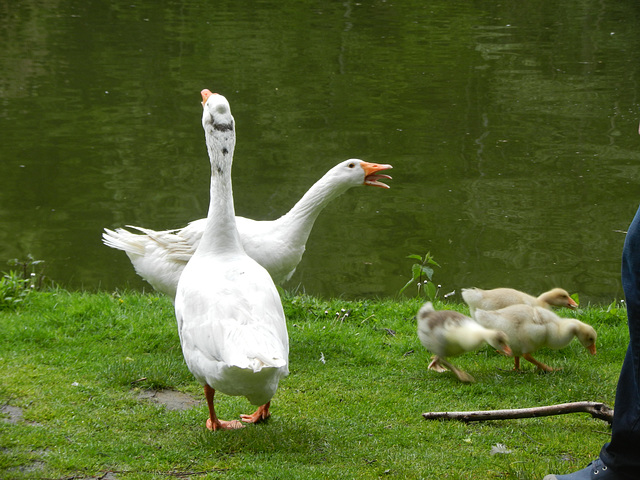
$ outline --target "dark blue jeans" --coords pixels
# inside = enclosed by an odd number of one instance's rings
[[[603,446],[600,457],[605,464],[618,474],[633,479],[640,478],[640,207],[630,226],[626,236],[622,256],[622,283],[626,300],[630,339],[617,386],[612,427],[611,441]]]

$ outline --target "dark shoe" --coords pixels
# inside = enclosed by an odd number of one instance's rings
[[[622,477],[618,476],[610,469],[598,458],[590,463],[586,468],[567,475],[554,475],[552,474],[545,476],[543,480],[618,480]]]

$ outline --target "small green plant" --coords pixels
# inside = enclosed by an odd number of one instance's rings
[[[627,318],[627,310],[626,305],[624,300],[615,300],[607,306],[603,313],[603,317],[610,322],[626,322]]]
[[[26,260],[22,260],[15,259],[8,261],[8,265],[19,268],[8,272],[2,272],[2,278],[0,278],[0,310],[14,308],[25,301],[31,291],[41,289],[44,281],[44,276],[42,272],[43,261],[34,259],[32,255],[28,255]]]
[[[28,254],[26,260],[14,259],[8,261],[9,266],[18,268],[22,279],[28,280],[29,285],[31,289],[42,289],[45,280],[44,269],[44,260],[37,260],[30,254]]]
[[[432,267],[433,266],[441,267],[434,259],[430,252],[427,252],[424,257],[414,254],[406,256],[408,258],[416,260],[420,263],[414,263],[411,270],[412,274],[412,278],[400,289],[399,294],[401,294],[411,285],[416,284],[419,296],[423,291],[427,298],[433,301],[437,295],[439,287],[434,284],[432,280],[434,271]]]
[[[14,308],[24,301],[30,291],[28,285],[28,279],[23,279],[18,272],[12,270],[12,271],[3,274],[2,278],[0,278],[0,310]]]

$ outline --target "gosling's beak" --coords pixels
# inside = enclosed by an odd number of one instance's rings
[[[595,343],[587,347],[588,351],[593,355],[596,355],[596,347]]]
[[[504,349],[502,351],[505,355],[510,356],[514,355],[510,347],[505,345]]]
[[[568,307],[574,309],[578,307],[578,303],[576,302],[571,298],[569,298],[568,303]]]
[[[365,173],[364,185],[376,186],[383,188],[390,188],[389,186],[379,180],[384,179],[392,179],[392,177],[388,175],[382,174],[377,174],[378,171],[387,170],[393,168],[390,164],[377,164],[365,162],[362,162],[361,165]]]

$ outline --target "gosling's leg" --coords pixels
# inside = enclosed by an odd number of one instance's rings
[[[439,363],[441,363],[452,371],[457,377],[460,381],[466,383],[470,383],[475,382],[475,379],[469,374],[459,369],[446,360],[441,358]]]
[[[441,373],[446,371],[446,368],[441,365],[441,361],[440,357],[436,356],[434,356],[431,363],[429,364],[428,368]]]
[[[540,369],[546,372],[551,372],[555,370],[551,367],[543,363],[538,361],[531,356],[531,355],[527,353],[528,354],[523,354],[523,358],[535,365]]]

